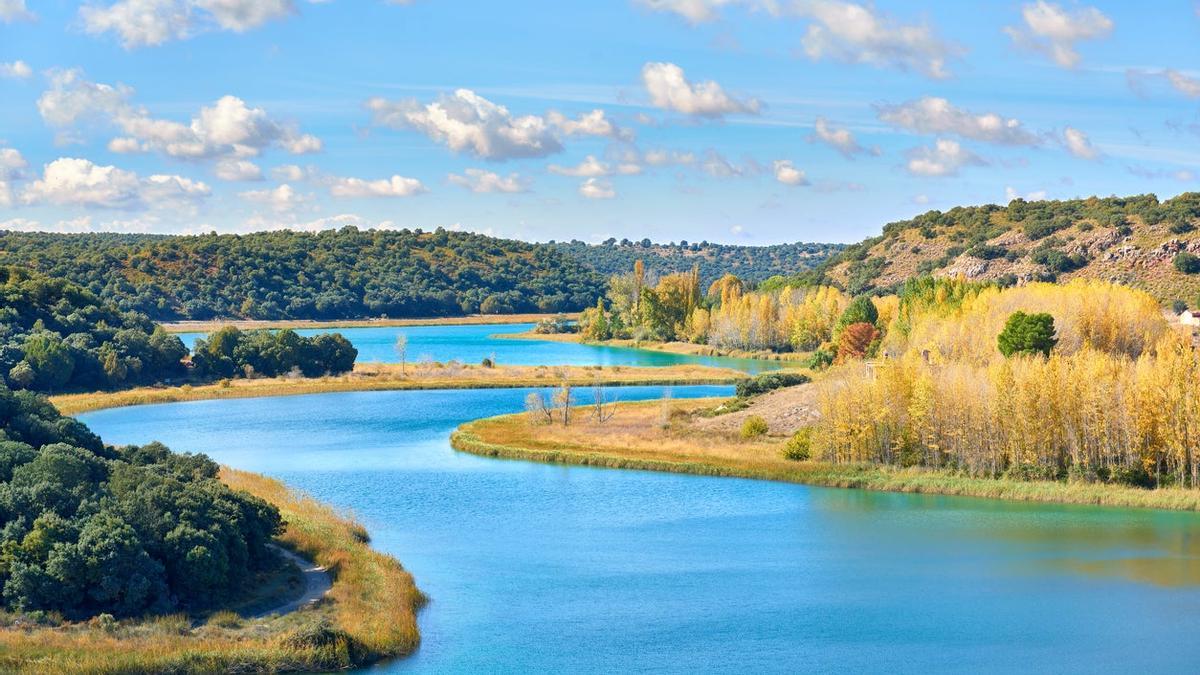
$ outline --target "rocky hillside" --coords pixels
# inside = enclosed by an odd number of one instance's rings
[[[834,282],[855,293],[886,290],[912,276],[928,273],[996,281],[1007,284],[1031,280],[1067,280],[1078,277],[1104,279],[1142,288],[1166,303],[1182,300],[1190,305],[1200,304],[1200,193],[1185,193],[1161,203],[1154,195],[1058,201],[1027,202],[1018,198],[1007,206],[989,205],[930,212],[885,226],[882,235],[850,246],[815,272],[821,280]]]

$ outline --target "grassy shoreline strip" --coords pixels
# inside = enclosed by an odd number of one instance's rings
[[[337,392],[450,389],[490,389],[558,386],[563,380],[550,377],[521,377],[491,379],[466,377],[392,378],[351,377],[347,378],[236,380],[228,387],[217,384],[170,387],[146,387],[116,391],[50,396],[50,401],[66,416],[108,408],[203,400],[287,396]],[[679,376],[656,376],[650,373],[631,372],[623,376],[617,373],[569,376],[565,379],[569,385],[579,387],[602,386],[673,386],[734,384],[745,375],[715,370],[711,373]]]
[[[585,340],[579,333],[564,333],[544,334],[528,331],[524,332],[495,334],[489,337],[498,339],[559,342],[629,349],[636,349],[681,355],[780,362],[786,364],[805,362],[811,353],[728,350],[715,348],[707,345],[684,342],[664,342],[638,341],[630,339],[614,339],[602,341]]]
[[[333,671],[370,664],[383,659],[411,654],[420,642],[416,613],[425,601],[409,573],[394,558],[370,549],[363,527],[329,507],[264,476],[223,467],[220,478],[235,489],[247,491],[278,506],[287,527],[279,542],[328,567],[335,580],[327,599],[313,609],[259,619],[242,619],[223,611],[200,623],[185,614],[118,622],[96,621],[58,626],[27,626],[0,629],[0,670],[5,672],[80,673],[238,672]]]
[[[549,447],[524,446],[489,441],[488,434],[509,425],[527,423],[519,414],[488,418],[464,424],[451,434],[450,444],[457,450],[488,457],[585,466],[791,482],[826,487],[1009,500],[1014,501],[1190,511],[1200,511],[1200,491],[1165,488],[1151,490],[1115,485],[977,478],[915,468],[898,469],[860,465],[834,465],[812,462],[788,462],[788,468],[741,463],[657,457],[652,450],[625,449],[622,453],[610,448],[600,449],[581,446],[557,445]]]
[[[541,320],[562,316],[573,320],[578,314],[554,314],[532,313],[526,314],[492,315],[471,315],[455,317],[446,317],[395,319],[380,318],[333,320],[245,320],[241,319],[162,322],[163,327],[170,333],[212,332],[229,324],[243,329],[256,328],[285,329],[323,329],[381,327],[399,327],[475,325],[498,325],[536,323]]]

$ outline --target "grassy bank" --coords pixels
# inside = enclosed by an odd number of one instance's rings
[[[566,381],[573,386],[588,386],[730,384],[746,376],[737,370],[691,365],[665,367],[583,366],[499,366],[488,368],[475,365],[410,365],[405,368],[390,364],[358,364],[352,373],[342,376],[318,378],[276,378],[236,379],[200,385],[142,387],[124,390],[51,396],[50,400],[64,414],[74,414],[107,408],[149,404],[201,400],[298,395],[329,392],[440,389],[507,388],[554,386]]]
[[[615,416],[603,425],[588,421],[585,415],[569,427],[531,424],[525,415],[510,415],[469,422],[454,432],[450,441],[457,450],[486,456],[555,463],[783,481],[823,486],[901,492],[966,496],[1023,501],[1135,507],[1200,511],[1200,490],[1170,489],[1148,490],[1116,485],[977,478],[918,468],[899,469],[861,465],[838,465],[785,459],[782,455],[785,438],[765,437],[745,440],[736,435],[716,432],[699,413],[718,402],[711,399],[619,404]]]
[[[424,601],[412,578],[395,559],[370,549],[364,528],[319,502],[294,492],[276,480],[224,468],[220,478],[234,488],[250,492],[278,506],[287,527],[279,542],[327,567],[335,579],[327,599],[314,608],[260,619],[244,619],[229,611],[202,617],[180,615],[117,622],[107,618],[76,624],[22,625],[0,628],[0,671],[59,673],[256,672],[339,670],[413,652],[420,641],[415,614]]]
[[[629,339],[614,339],[602,341],[586,341],[577,333],[541,334],[527,331],[525,332],[499,334],[493,337],[504,339],[537,340],[649,350],[682,355],[722,357],[787,362],[798,362],[805,361],[811,356],[811,352],[788,352],[752,351],[719,349],[708,345],[677,341],[667,342],[641,341]]]
[[[399,327],[449,325],[494,325],[528,323],[535,323],[541,320],[564,316],[570,319],[577,318],[572,314],[525,314],[489,315],[476,314],[454,317],[395,319],[378,318],[366,319],[321,321],[309,320],[220,320],[163,322],[163,327],[171,333],[212,332],[231,324],[241,329],[267,328],[272,329],[325,329],[375,327]]]

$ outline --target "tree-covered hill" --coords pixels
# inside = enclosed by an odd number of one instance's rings
[[[843,249],[842,244],[798,243],[758,246],[729,245],[705,242],[654,244],[648,238],[638,242],[610,239],[601,244],[593,246],[577,240],[553,244],[560,250],[607,278],[631,270],[636,260],[642,260],[648,273],[656,277],[691,271],[694,265],[699,265],[701,282],[706,286],[727,273],[731,273],[750,283],[756,283],[777,275],[790,276],[812,269]]]
[[[1027,280],[1062,280],[1090,278],[1117,282],[1146,290],[1162,302],[1200,303],[1200,193],[1185,193],[1161,203],[1154,195],[1029,202],[1018,198],[1006,206],[985,205],[930,212],[884,226],[882,234],[847,248],[804,279],[834,283],[853,293],[895,288],[907,279],[926,273],[1012,283]]]
[[[74,620],[103,613],[126,617],[210,608],[250,591],[257,573],[280,563],[267,544],[282,526],[278,510],[260,499],[233,491],[217,479],[218,465],[203,456],[174,454],[160,444],[116,448],[106,446],[80,422],[62,416],[46,400],[31,392],[12,392],[0,385],[0,609],[11,612],[54,611]]]
[[[139,311],[157,320],[225,318],[272,319],[323,319],[457,315],[468,313],[556,312],[577,310],[593,304],[602,290],[603,278],[554,247],[440,229],[434,232],[374,230],[345,229],[315,233],[278,231],[239,235],[176,236],[109,234],[61,234],[0,232],[0,263],[26,265],[57,278],[74,281],[126,311]]]

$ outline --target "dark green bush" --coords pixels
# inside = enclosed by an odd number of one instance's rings
[[[810,377],[802,373],[772,372],[758,375],[752,378],[740,381],[736,385],[736,397],[744,398],[761,394],[780,388],[805,384],[811,381]]]

